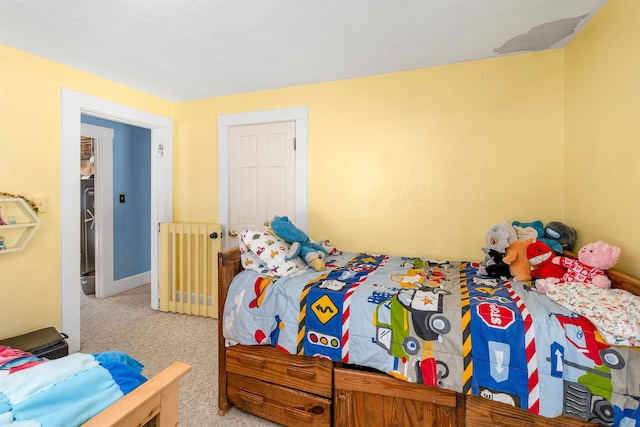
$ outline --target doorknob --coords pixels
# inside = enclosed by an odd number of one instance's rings
[[[228,234],[229,234],[229,236],[233,238],[237,237],[238,234],[237,233],[235,230],[230,230]]]

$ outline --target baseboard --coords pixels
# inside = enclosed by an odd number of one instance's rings
[[[151,282],[151,272],[147,271],[136,275],[127,277],[113,282],[114,295],[143,285]]]

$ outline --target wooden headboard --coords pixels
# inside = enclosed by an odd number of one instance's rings
[[[631,276],[613,269],[606,272],[608,276],[612,282],[612,287],[626,290],[636,295],[640,295],[640,279]]]

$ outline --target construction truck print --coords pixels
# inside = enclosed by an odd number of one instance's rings
[[[395,358],[395,365],[392,374],[407,381],[442,387],[442,380],[449,375],[449,367],[443,362],[433,358],[428,343],[432,341],[442,341],[442,336],[447,334],[451,329],[450,321],[442,315],[443,297],[451,293],[439,287],[420,286],[420,288],[399,290],[396,296],[381,303],[377,306],[374,321],[376,332],[375,342]]]
[[[640,351],[631,349],[626,352],[626,357],[633,360],[625,361],[624,357],[614,348],[609,346],[604,340],[591,322],[580,316],[554,315],[564,328],[567,341],[574,351],[569,352],[556,342],[551,349],[551,357],[547,358],[551,364],[552,372],[565,378],[563,391],[564,397],[563,414],[584,419],[602,426],[608,426],[613,425],[615,412],[612,402],[612,383],[611,379],[613,375],[626,375],[623,369],[628,362],[635,363],[640,363]],[[627,381],[634,384],[628,384],[632,389],[640,390],[640,378],[628,377]],[[565,371],[570,374],[566,380]]]

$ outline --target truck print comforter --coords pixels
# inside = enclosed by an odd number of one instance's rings
[[[227,344],[272,345],[286,353],[326,358],[339,362],[370,367],[406,381],[430,385],[500,401],[549,417],[565,414],[593,421],[602,425],[640,425],[640,351],[629,347],[617,347],[608,345],[589,321],[533,290],[529,284],[478,276],[478,264],[347,252],[327,258],[327,269],[321,272],[305,269],[283,277],[265,276],[254,270],[245,270],[234,279],[226,300],[223,333]]]

